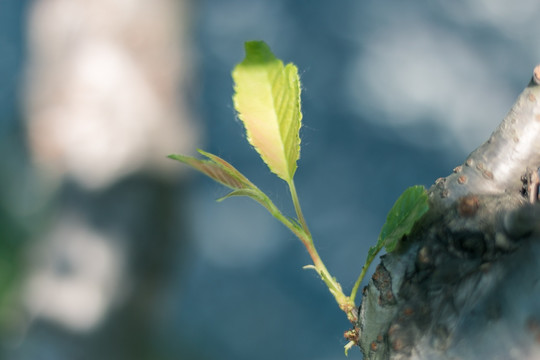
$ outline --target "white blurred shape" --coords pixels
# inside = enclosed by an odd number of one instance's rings
[[[109,234],[99,233],[87,226],[82,219],[73,216],[69,216],[61,219],[46,239],[42,239],[40,244],[35,247],[31,258],[29,279],[25,284],[24,301],[28,310],[33,317],[48,319],[76,331],[88,331],[99,324],[113,304],[118,301],[127,289],[119,285],[125,271],[125,260],[118,240]]]
[[[159,0],[149,2],[141,0],[37,0],[30,14],[30,56],[26,96],[30,144],[35,161],[53,177],[71,176],[88,188],[104,188],[129,173],[148,170],[165,176],[180,168],[166,158],[166,154],[190,151],[195,145],[197,136],[184,96],[192,75],[188,66],[191,55],[185,36],[186,22],[180,20],[185,1]]]
[[[514,97],[503,77],[494,76],[493,69],[483,61],[473,43],[468,43],[452,33],[438,30],[436,26],[426,21],[411,19],[403,19],[393,27],[380,27],[367,39],[364,50],[352,65],[349,87],[355,109],[367,119],[375,122],[386,121],[389,125],[401,127],[424,121],[437,121],[442,128],[450,131],[459,142],[453,145],[466,149],[470,149],[487,139],[490,130],[502,120]],[[433,142],[433,146],[441,146],[440,139]]]

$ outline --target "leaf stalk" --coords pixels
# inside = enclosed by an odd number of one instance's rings
[[[299,200],[293,178],[288,183],[292,199],[299,224],[302,228],[302,232],[297,232],[293,231],[302,242],[306,248],[314,265],[307,268],[314,268],[327,286],[330,292],[334,297],[340,308],[346,313],[349,320],[355,322],[357,317],[355,311],[356,307],[354,303],[354,300],[344,294],[341,286],[333,276],[332,277],[319,255],[314,244],[312,237],[302,212]],[[293,229],[286,224],[291,230]]]

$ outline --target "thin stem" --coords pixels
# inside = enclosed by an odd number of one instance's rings
[[[264,193],[260,192],[261,200],[261,204],[278,220],[282,223],[299,238],[306,248],[312,260],[313,264],[306,267],[315,269],[325,283],[341,309],[346,313],[351,323],[356,321],[355,305],[351,298],[345,295],[340,285],[335,278],[331,276],[319,255],[315,247],[311,234],[308,229],[306,222],[302,214],[294,183],[291,181],[289,185],[299,224],[284,216],[281,212],[275,205]]]
[[[311,238],[311,235],[301,209],[293,178],[288,183],[291,194],[291,195],[295,210],[298,220],[302,226],[307,235]]]
[[[294,181],[291,179],[288,183],[292,199],[298,220],[303,230],[300,236],[297,234],[304,244],[313,262],[313,267],[318,273],[322,280],[324,281],[340,307],[347,315],[349,319],[354,322],[356,318],[356,314],[354,312],[356,307],[353,301],[343,293],[341,286],[334,277],[330,274],[319,255],[316,249],[310,232],[302,212],[295,186]]]
[[[351,294],[349,297],[353,303],[354,303],[359,287],[361,284],[371,264],[378,254],[382,248],[382,246],[375,246],[370,248],[368,252],[368,256],[365,263],[362,268],[361,272],[352,289]]]
[[[362,282],[370,265],[370,263],[366,263],[362,268],[361,272],[358,278],[355,283],[351,292],[350,298],[353,303],[355,302],[355,298],[360,285],[361,285]]]

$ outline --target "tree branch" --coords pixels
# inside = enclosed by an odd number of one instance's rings
[[[438,179],[429,191],[430,210],[396,252],[383,256],[368,286],[364,289],[358,324],[360,335],[359,343],[366,359],[518,359],[540,358],[540,243],[540,205],[530,203],[537,202],[538,176],[534,176],[540,166],[540,65],[535,68],[532,79],[501,124],[484,144],[470,154],[466,161],[445,178]]]

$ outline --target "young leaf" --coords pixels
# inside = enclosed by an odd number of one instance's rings
[[[206,152],[202,150],[198,149],[198,152],[208,158],[214,163],[218,165],[223,169],[241,182],[244,186],[244,188],[254,188],[255,186],[241,173],[236,168],[226,161],[219,157],[213,154]]]
[[[263,205],[272,215],[278,217],[281,215],[275,206],[266,194],[265,194],[252,183],[241,173],[228,162],[213,154],[199,150],[197,151],[208,158],[208,160],[203,160],[192,157],[181,155],[169,155],[168,157],[184,163],[198,170],[214,180],[234,190],[223,197],[218,199],[217,202],[235,196],[246,196],[251,198]]]
[[[216,200],[220,202],[231,197],[244,196],[251,198],[259,203],[268,210],[271,214],[275,216],[276,212],[276,207],[268,197],[262,191],[255,187],[256,188],[234,190],[228,194]]]
[[[302,114],[300,107],[300,83],[297,68],[292,64],[283,65],[282,61],[276,58],[266,43],[259,41],[252,41],[245,44],[246,56],[244,60],[236,66],[232,73],[235,84],[233,100],[236,111],[246,130],[248,140],[260,155],[271,171],[287,182],[291,182],[295,172],[300,153],[300,141],[299,132],[301,125]]]
[[[250,188],[255,188],[255,186],[243,175],[234,167],[224,160],[212,154],[207,153],[201,150],[198,151],[210,159],[208,160],[202,160],[192,157],[181,155],[169,155],[168,157],[172,159],[177,160],[191,166],[218,182],[234,190]]]
[[[387,252],[391,252],[395,250],[402,237],[409,234],[415,224],[429,209],[428,197],[425,187],[417,185],[410,187],[404,191],[396,201],[387,216],[387,220],[381,230],[377,243],[369,248],[365,263],[358,278],[353,287],[350,298],[354,301],[359,287],[370,265],[382,248],[385,247]]]
[[[416,185],[408,188],[399,197],[388,214],[386,222],[382,227],[377,246],[384,246],[387,252],[391,252],[395,250],[400,239],[404,236],[409,234],[415,223],[429,210],[428,198],[426,190],[423,186]]]

